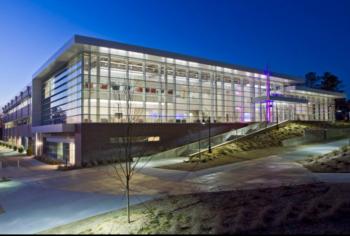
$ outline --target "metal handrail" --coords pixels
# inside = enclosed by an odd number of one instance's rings
[[[266,126],[255,131],[251,133],[249,133],[231,140],[229,140],[220,144],[218,144],[214,146],[212,146],[212,149],[214,149],[218,147],[220,147],[224,145],[229,144],[244,138],[248,137],[248,136],[256,134],[267,129],[268,129],[279,126],[286,123],[290,122],[290,120],[286,120],[278,123],[269,123],[271,124],[266,123],[265,122]],[[194,153],[188,156],[191,157],[200,154],[207,151],[207,149],[205,149]],[[248,126],[247,127],[243,127],[243,128],[247,128]]]

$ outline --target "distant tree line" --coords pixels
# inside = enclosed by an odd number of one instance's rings
[[[306,86],[311,88],[320,89],[337,92],[343,92],[342,87],[342,81],[335,75],[329,72],[326,72],[322,75],[317,75],[317,73],[313,72],[308,72],[305,76],[305,84]]]

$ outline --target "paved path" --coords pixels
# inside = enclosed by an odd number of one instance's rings
[[[333,150],[337,149],[342,146],[348,144],[348,139],[326,143],[309,145],[302,146],[296,150],[280,155],[275,155],[265,158],[216,167],[209,169],[197,171],[193,174],[198,177],[196,177],[191,180],[206,186],[208,187],[208,191],[223,190],[228,190],[238,188],[246,188],[269,187],[292,184],[298,184],[316,182],[322,181],[327,182],[327,178],[323,177],[318,174],[312,173],[295,161],[304,159],[311,155],[317,155],[324,154]],[[345,174],[342,178],[343,180],[350,179],[350,174]],[[332,177],[340,180],[340,178]],[[346,175],[349,177],[344,177]]]
[[[125,198],[121,195],[102,194],[98,193],[66,191],[58,189],[48,188],[39,184],[27,184],[15,183],[8,182],[16,186],[0,187],[0,201],[2,206],[6,212],[0,215],[0,230],[1,234],[12,234],[16,233],[23,234],[33,234],[47,229],[91,216],[111,211],[111,210],[123,208],[125,203]],[[132,204],[151,199],[151,196],[141,195],[131,197]]]
[[[69,171],[55,171],[49,166],[41,164],[27,157],[27,166],[20,169],[10,168],[0,170],[0,175],[5,174],[14,179],[14,181],[0,184],[0,204],[6,212],[0,215],[0,233],[35,233],[52,227],[123,207],[123,187],[113,171],[113,168],[106,166]],[[321,181],[350,181],[350,174],[323,175],[311,173],[296,162],[312,154],[322,154],[333,150],[348,143],[348,139],[328,143],[303,146],[297,150],[281,155],[276,155],[265,158],[237,163],[194,172],[189,172],[161,169],[156,167],[164,164],[164,160],[156,160],[150,163],[146,161],[139,163],[144,168],[134,176],[131,183],[133,203],[144,201],[167,194],[179,194],[204,191],[210,191],[229,190],[241,188],[272,187],[288,184],[296,184]],[[170,162],[181,161],[174,159]]]

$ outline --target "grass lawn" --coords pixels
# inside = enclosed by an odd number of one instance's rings
[[[243,233],[254,234],[318,234],[329,233],[333,234],[350,233],[350,184],[333,184],[315,183],[304,185],[272,188],[191,194],[171,196],[137,205],[132,207],[132,224],[126,224],[125,209],[96,216],[41,232],[47,234],[158,234],[162,233],[167,234],[171,233],[184,234],[220,234],[224,233],[239,234]]]
[[[214,167],[222,165],[231,164],[239,162],[267,157],[273,155],[285,153],[294,149],[291,147],[270,147],[266,148],[248,151],[242,151],[234,153],[230,156],[226,155],[221,157],[215,158],[209,161],[206,160],[202,162],[189,162],[189,161],[158,167],[159,168],[188,171],[195,171]]]

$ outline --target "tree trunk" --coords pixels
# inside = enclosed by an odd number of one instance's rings
[[[126,193],[127,197],[126,195],[127,201],[127,215],[128,223],[132,222],[130,220],[130,203],[129,188],[129,177],[127,177],[126,180]]]

